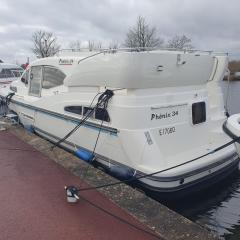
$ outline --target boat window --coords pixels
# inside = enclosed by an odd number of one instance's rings
[[[88,115],[91,110],[92,112],[93,108],[88,107],[84,107],[83,114],[84,115]],[[92,114],[89,115],[92,116],[93,116],[93,112]]]
[[[49,89],[58,86],[62,85],[64,80],[66,76],[63,72],[56,68],[52,67],[44,66],[43,69],[43,79],[42,88],[47,89]]]
[[[206,121],[206,106],[205,102],[199,102],[197,103],[193,103],[192,106],[192,120],[193,124],[198,124]]]
[[[33,66],[32,68],[31,66],[30,78],[30,82],[29,95],[38,96],[40,96],[41,90],[42,71],[42,70],[41,66]]]
[[[11,71],[13,76],[16,77],[20,77],[22,75],[23,71],[23,69],[19,68],[11,68],[10,71]]]
[[[106,109],[101,108],[97,108],[95,111],[95,118],[101,120],[108,122],[110,121],[109,115]]]
[[[81,115],[82,113],[82,106],[68,106],[64,107],[64,109],[65,111],[77,114]]]
[[[4,68],[2,70],[1,68],[0,77],[1,78],[10,78],[14,77],[14,76],[10,69]]]
[[[21,78],[21,82],[22,82],[27,85],[28,83],[29,73],[29,69],[25,71]]]
[[[94,108],[89,107],[77,106],[65,106],[64,109],[65,111],[76,114],[81,115],[83,114],[85,116],[89,114],[93,109]],[[98,109],[94,109],[96,110],[91,113],[89,117],[108,122],[110,122],[110,118],[108,113],[106,109],[101,108],[97,108]]]

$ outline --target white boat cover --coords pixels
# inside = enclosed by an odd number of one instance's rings
[[[210,54],[204,54],[163,51],[153,51],[149,52],[126,52],[104,53],[79,61],[72,74],[66,77],[64,84],[69,87],[84,86],[105,86],[115,88],[127,88],[134,89],[170,87],[194,85],[200,85],[206,83],[209,79],[213,70],[214,62],[214,56]]]

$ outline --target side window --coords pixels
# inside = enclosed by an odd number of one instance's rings
[[[64,111],[65,111],[76,114],[85,116],[89,114],[89,113],[94,109],[90,107],[78,106],[66,106],[64,107]],[[88,116],[91,118],[101,120],[106,122],[110,122],[110,118],[108,113],[106,109],[101,108],[97,108]]]
[[[63,84],[64,79],[66,76],[65,74],[58,69],[57,69],[53,67],[44,66],[43,69],[43,79],[42,88],[47,89],[49,89]]]
[[[206,121],[206,106],[205,102],[196,102],[198,103],[193,103],[192,106],[192,120],[193,124],[198,124]]]
[[[16,77],[20,77],[22,73],[21,69],[11,69],[11,71],[15,78]]]
[[[0,78],[9,78],[14,77],[14,76],[10,69],[2,69],[0,74]]]
[[[41,66],[33,66],[32,68],[31,66],[30,77],[30,82],[29,95],[38,96],[40,96],[41,92],[41,88],[42,74],[42,70]]]
[[[68,106],[64,107],[64,109],[65,111],[77,114],[82,115],[82,106]]]
[[[94,109],[89,107],[88,107],[84,107],[83,114],[83,115],[87,115]],[[93,116],[94,112],[91,114],[89,115],[92,116]]]
[[[0,78],[5,78],[5,75],[3,70],[5,69],[1,69],[0,74]]]

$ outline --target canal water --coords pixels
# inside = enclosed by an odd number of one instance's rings
[[[196,222],[218,233],[223,239],[230,240],[240,240],[240,171],[233,176],[230,177],[222,183],[212,188],[184,200],[176,202],[166,202],[165,204],[176,211],[195,222]],[[240,113],[240,80],[235,82],[230,82],[229,89],[229,97],[228,101],[230,114]],[[222,86],[225,98],[227,95],[228,83],[223,81]]]

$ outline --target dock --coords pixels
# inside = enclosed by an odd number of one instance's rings
[[[174,240],[178,239],[191,240],[198,239],[210,240],[219,239],[218,236],[199,225],[174,212],[156,201],[148,197],[143,193],[125,184],[122,184],[90,191],[80,192],[80,199],[78,203],[72,204],[67,203],[64,189],[64,185],[73,185],[83,187],[96,186],[117,181],[102,171],[86,163],[63,149],[56,147],[52,150],[51,143],[27,131],[20,126],[14,126],[7,124],[6,131],[0,131],[0,208],[1,215],[0,224],[1,239],[21,240],[36,239],[53,240],[78,239],[105,239],[117,240],[123,239],[140,240],[151,239]]]

